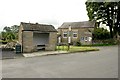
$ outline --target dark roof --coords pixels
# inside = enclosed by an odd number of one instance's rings
[[[70,25],[72,29],[73,28],[93,28],[95,25],[95,21],[86,21],[82,22],[66,22],[61,25],[58,29],[63,28],[69,28]]]
[[[22,27],[23,25],[23,30],[28,31],[35,31],[48,32],[56,32],[57,30],[53,27],[55,26],[43,24],[34,23],[36,24],[32,23],[27,23],[21,22]]]

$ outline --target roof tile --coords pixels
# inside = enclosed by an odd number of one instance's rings
[[[66,22],[62,24],[59,28],[59,29],[62,28],[69,28],[67,27],[71,26],[71,28],[88,28],[92,27],[92,29],[95,25],[95,21],[85,21],[83,22]]]
[[[27,23],[21,22],[21,25],[23,25],[23,30],[30,31],[35,31],[48,32],[56,32],[57,30],[53,27],[55,26],[43,24],[34,23],[36,24],[32,23]]]

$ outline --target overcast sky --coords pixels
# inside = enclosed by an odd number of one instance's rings
[[[43,24],[47,23],[45,24],[51,24],[55,26],[55,28],[59,27],[63,22],[74,22],[83,21],[87,21],[88,19],[85,3],[86,0],[1,0],[0,3],[0,29],[1,31],[4,26],[20,25],[20,22],[28,22],[35,23],[37,22],[42,24],[45,23]]]

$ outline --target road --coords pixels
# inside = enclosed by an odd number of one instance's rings
[[[2,51],[1,47],[0,49],[0,59],[13,59],[15,56],[15,52],[13,51]]]
[[[4,78],[117,78],[118,76],[118,46],[110,46],[108,47],[100,47],[100,51],[88,52],[75,53],[71,54],[54,55],[38,57],[28,58],[11,59],[3,60],[2,63],[2,69],[3,67],[2,76]]]

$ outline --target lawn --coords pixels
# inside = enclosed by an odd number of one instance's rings
[[[70,49],[68,51],[68,46],[58,46],[57,45],[56,50],[61,51],[76,52],[80,52],[93,51],[99,51],[99,49],[91,47],[87,47],[77,46],[70,46]]]

